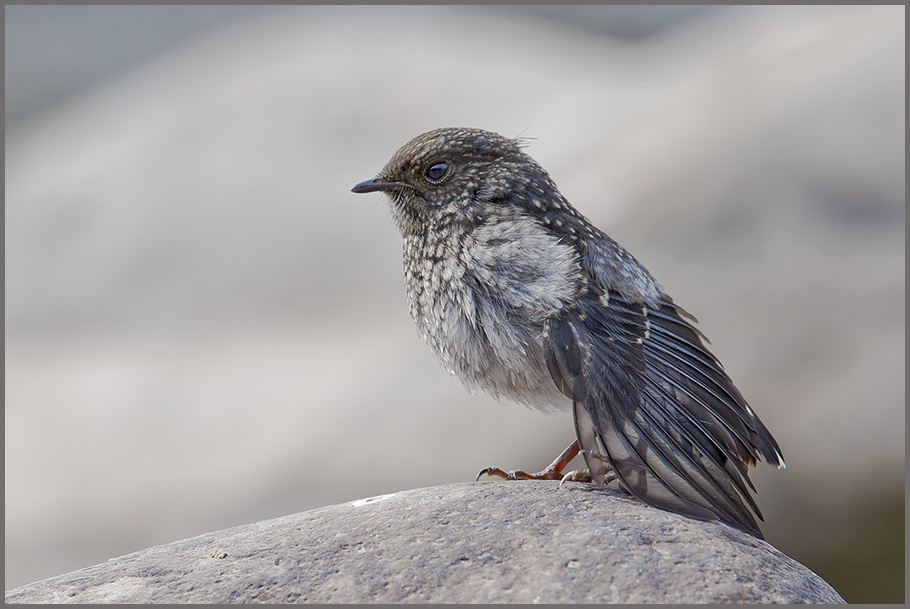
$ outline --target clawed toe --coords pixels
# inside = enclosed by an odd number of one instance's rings
[[[589,470],[585,469],[577,469],[566,473],[560,480],[560,488],[566,481],[589,483],[593,481]]]
[[[540,474],[530,474],[522,470],[512,470],[507,472],[497,467],[487,467],[480,471],[474,481],[479,481],[484,475],[489,476],[493,476],[501,478],[505,480],[522,480],[547,479],[549,478],[540,477]]]

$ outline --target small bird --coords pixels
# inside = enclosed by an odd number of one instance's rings
[[[556,479],[607,483],[615,479],[623,490],[652,506],[698,519],[718,520],[762,539],[754,514],[763,518],[749,490],[756,491],[746,471],[760,459],[781,468],[785,466],[779,446],[705,345],[691,315],[678,306],[630,253],[592,224],[565,199],[547,172],[522,150],[524,141],[473,128],[442,128],[419,135],[399,149],[375,178],[353,186],[353,193],[384,192],[390,199],[392,214],[402,234],[405,281],[410,313],[419,331],[438,357],[472,391],[477,388],[542,409],[572,408],[577,439],[543,471],[535,474],[489,467],[480,472],[509,479]],[[562,473],[580,451],[588,469]]]

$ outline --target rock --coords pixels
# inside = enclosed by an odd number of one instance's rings
[[[7,591],[6,603],[159,603],[294,602],[357,603],[372,602],[519,603],[844,603],[843,599],[822,579],[769,544],[722,524],[697,521],[646,506],[616,489],[569,483],[560,488],[556,482],[494,482],[456,484],[406,491],[335,505],[210,533],[122,556],[106,562]]]

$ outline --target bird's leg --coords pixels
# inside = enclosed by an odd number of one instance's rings
[[[483,475],[499,477],[506,480],[551,480],[588,482],[592,480],[589,470],[576,470],[563,474],[563,471],[570,461],[579,454],[579,446],[577,440],[572,443],[544,469],[539,472],[531,474],[521,470],[515,470],[507,472],[497,467],[489,467],[482,470],[475,479],[479,480]]]
[[[588,455],[606,464],[604,480],[603,484],[605,485],[619,478],[610,464],[610,461],[603,455],[594,451],[583,449],[579,449],[577,452],[583,456]],[[575,477],[569,477],[579,471],[587,474],[589,481],[591,477],[589,470],[574,470],[573,472],[569,472],[562,480],[563,483],[568,480],[575,481]]]

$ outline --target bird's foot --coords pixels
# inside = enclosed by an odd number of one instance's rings
[[[593,479],[589,469],[576,469],[568,472],[563,475],[560,480],[560,488],[566,481],[588,483],[593,482]]]
[[[606,485],[618,479],[617,475],[614,471],[607,457],[597,452],[585,449],[579,449],[578,453],[584,456],[589,456],[601,461],[606,464],[604,472],[604,479],[603,484]],[[577,473],[588,478],[581,481],[592,481],[590,470],[584,470],[577,470],[567,473],[562,482],[567,480],[577,481],[576,477],[568,477]]]
[[[479,479],[485,475],[498,477],[507,480],[549,480],[558,479],[553,477],[545,470],[537,473],[529,473],[523,470],[512,470],[507,472],[497,467],[487,467],[480,471],[474,481],[479,481]]]
[[[507,480],[558,480],[561,484],[567,481],[592,482],[590,471],[586,469],[573,470],[564,474],[563,471],[570,461],[580,453],[577,441],[573,441],[552,463],[538,473],[529,473],[522,470],[514,470],[507,472],[497,467],[487,467],[478,474],[476,481],[485,475],[498,477]],[[615,479],[615,475],[610,471],[609,475]],[[603,460],[599,455],[597,457]]]

